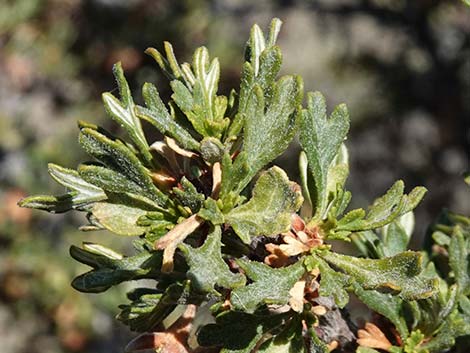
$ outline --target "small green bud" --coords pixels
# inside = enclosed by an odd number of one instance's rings
[[[201,152],[203,159],[207,162],[212,164],[221,161],[224,153],[224,148],[222,144],[218,139],[212,137],[208,137],[203,139],[201,143]]]

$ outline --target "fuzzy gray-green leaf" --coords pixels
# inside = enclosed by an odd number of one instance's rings
[[[376,199],[369,209],[367,214],[361,209],[352,210],[338,221],[338,230],[358,231],[375,229],[386,225],[390,223],[394,220],[413,210],[424,196],[426,189],[423,187],[415,187],[408,195],[404,194],[404,185],[403,181],[399,180],[392,185],[392,187],[384,195]]]
[[[184,148],[192,150],[199,150],[199,142],[194,139],[188,131],[187,131],[173,119],[162,101],[155,86],[149,83],[145,83],[143,87],[143,95],[147,108],[137,106],[136,111],[139,117],[149,122],[153,125],[163,134],[173,138]]]
[[[470,294],[470,286],[469,265],[469,251],[468,240],[465,239],[461,229],[458,227],[454,227],[454,230],[452,234],[448,250],[449,252],[449,264],[454,274],[456,283],[458,284],[460,291],[466,295]]]
[[[242,259],[237,259],[237,263],[246,274],[253,282],[246,286],[237,288],[231,292],[231,302],[236,309],[252,313],[260,306],[264,304],[273,304],[282,305],[287,304],[290,298],[289,292],[295,284],[305,272],[305,270],[301,261],[287,267],[279,268],[273,268],[263,263]]]
[[[301,119],[300,139],[302,147],[306,154],[310,171],[314,181],[314,189],[309,191],[315,211],[315,218],[319,218],[323,217],[327,206],[327,187],[328,171],[344,140],[349,129],[349,116],[345,105],[340,105],[334,110],[329,119],[327,117],[325,98],[318,92],[312,93],[310,92],[307,97],[307,109],[302,110]]]
[[[406,250],[410,239],[411,234],[408,234],[399,222],[396,220],[386,226],[383,232],[383,251],[385,256],[393,256],[398,254]]]
[[[118,171],[101,166],[92,164],[83,164],[79,166],[78,171],[81,177],[86,181],[101,188],[106,191],[111,193],[132,194],[137,195],[148,200],[148,204],[159,208],[159,205],[150,199],[147,199],[146,194],[147,196],[149,190],[134,181],[129,179],[126,175],[122,174]]]
[[[248,202],[231,210],[225,217],[227,223],[231,225],[239,237],[246,243],[250,243],[252,237],[263,235],[275,235],[286,231],[290,228],[291,216],[301,207],[303,200],[299,186],[295,183],[290,181],[284,171],[277,167],[273,167],[261,174],[252,192],[253,196]]]
[[[240,184],[237,189],[241,191],[256,173],[261,168],[273,160],[287,148],[293,138],[297,126],[298,114],[298,109],[302,99],[303,93],[303,83],[300,77],[296,76],[285,76],[276,83],[271,101],[267,105],[265,100],[264,93],[261,87],[257,85],[253,88],[253,93],[248,100],[247,107],[245,114],[244,137],[244,145],[243,150],[247,155],[247,162],[250,167],[250,172]]]
[[[140,121],[135,112],[135,107],[129,87],[124,75],[121,63],[116,63],[113,68],[113,72],[116,79],[121,97],[121,102],[110,93],[104,93],[102,96],[104,105],[107,113],[125,129],[144,157],[148,164],[151,164],[152,160],[152,156],[149,151],[149,147],[142,129]]]
[[[361,285],[365,289],[375,289],[390,290],[399,294],[403,299],[407,300],[420,299],[430,297],[434,292],[437,285],[436,280],[423,279],[418,276],[422,270],[422,254],[416,252],[408,251],[391,257],[380,259],[365,259],[329,252],[322,253],[320,256],[329,263],[333,265],[349,275]]]
[[[79,142],[86,152],[111,169],[121,174],[134,184],[139,186],[143,190],[145,190],[145,196],[153,200],[163,207],[169,198],[154,186],[148,170],[144,167],[136,156],[125,144],[118,140],[112,140],[104,135],[93,129],[89,128],[82,128],[79,137]]]
[[[105,200],[107,197],[103,189],[99,187],[89,183],[82,178],[76,170],[69,169],[53,164],[49,164],[48,169],[49,173],[54,180],[68,189],[68,194],[57,196],[41,195],[26,197],[19,202],[19,206],[23,207],[41,209],[50,212],[58,213],[65,212],[71,209],[80,209],[89,204],[100,201]]]
[[[118,258],[117,257],[103,254],[98,254],[92,249],[87,249],[84,245],[84,249],[80,249],[72,245],[70,252],[72,257],[93,267],[94,269],[75,278],[72,283],[73,287],[81,292],[94,293],[105,291],[111,287],[122,282],[136,279],[149,278],[156,274],[161,265],[161,253],[157,252],[149,253],[145,251],[134,256]],[[91,257],[95,258],[91,263]],[[86,252],[89,255],[85,256]]]
[[[371,309],[390,320],[394,324],[402,339],[405,340],[409,333],[405,319],[403,315],[402,308],[403,300],[396,296],[394,296],[389,293],[383,293],[373,290],[364,290],[359,284],[354,284],[353,288],[355,293],[359,299]]]
[[[350,284],[350,280],[348,276],[340,272],[335,271],[325,262],[321,259],[317,259],[319,268],[321,275],[320,288],[319,290],[321,295],[326,297],[331,296],[333,297],[338,307],[343,308],[347,304],[349,300],[349,296],[346,289]]]
[[[199,248],[195,248],[183,243],[178,246],[183,254],[190,268],[186,276],[191,280],[191,284],[197,291],[206,292],[214,292],[214,285],[230,289],[245,285],[245,279],[244,275],[232,273],[222,257],[221,249],[222,245],[221,240],[221,230],[218,226],[208,235],[204,244]]]
[[[288,315],[284,314],[270,315],[266,316],[250,314],[244,312],[234,311],[227,311],[217,316],[216,322],[203,326],[198,333],[198,343],[202,346],[222,346],[220,353],[251,353],[264,334],[268,333],[273,329],[282,325],[283,321]]]

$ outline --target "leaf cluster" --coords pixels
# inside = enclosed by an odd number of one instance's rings
[[[128,294],[130,302],[122,306],[118,319],[137,332],[170,330],[188,308],[196,306],[188,347],[195,350],[214,349],[224,352],[326,352],[338,342],[322,337],[318,328],[329,309],[316,303],[317,297],[332,297],[337,307],[344,308],[352,292],[369,307],[389,320],[400,334],[402,345],[393,346],[396,352],[430,352],[452,346],[455,338],[469,333],[461,322],[468,322],[470,282],[468,275],[468,229],[454,223],[435,233],[435,239],[449,255],[450,270],[444,276],[425,254],[406,250],[413,227],[412,212],[425,194],[425,188],[417,187],[406,195],[402,181],[397,182],[368,208],[347,211],[352,195],[345,187],[349,171],[345,139],[350,126],[346,105],[338,105],[328,117],[325,98],[318,92],[307,92],[305,105],[302,79],[295,75],[278,76],[283,56],[276,42],[282,21],[274,19],[266,36],[256,24],[252,29],[246,47],[239,91],[233,90],[228,97],[218,94],[220,67],[217,59],[211,59],[205,47],[197,48],[190,63],[178,63],[171,44],[165,43],[163,52],[151,48],[147,50],[170,81],[171,99],[164,103],[153,83],[145,83],[142,89],[143,105],[135,104],[120,63],[113,68],[120,96],[103,93],[104,107],[109,116],[127,132],[127,138],[121,139],[91,123],[79,122],[79,144],[92,159],[73,170],[50,164],[48,173],[67,190],[59,196],[42,195],[27,197],[19,205],[57,213],[74,210],[86,213],[89,223],[80,228],[85,231],[105,229],[118,235],[134,237],[135,254],[126,256],[97,244],[84,243],[82,248],[71,246],[71,257],[93,268],[73,280],[72,285],[81,292],[102,292],[123,282],[145,279],[155,282],[153,286],[138,288]],[[298,132],[302,148],[299,160],[301,185],[291,181],[285,171],[271,164],[289,145]],[[357,245],[360,256],[343,255],[332,250],[331,243],[335,238]],[[163,135],[163,140],[149,143],[141,124],[144,119]]]

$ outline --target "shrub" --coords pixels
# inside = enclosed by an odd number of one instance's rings
[[[119,63],[113,67],[121,98],[104,92],[103,100],[106,111],[127,133],[127,142],[90,123],[79,122],[79,143],[94,161],[82,164],[75,170],[49,164],[49,174],[68,191],[62,196],[30,196],[20,201],[21,206],[57,213],[75,210],[86,213],[89,223],[81,228],[85,231],[106,229],[118,235],[134,237],[135,254],[127,256],[100,245],[88,243],[70,248],[71,257],[93,268],[74,279],[71,286],[82,292],[99,293],[126,281],[145,279],[148,286],[135,288],[128,295],[129,302],[122,306],[118,319],[141,334],[127,346],[128,351],[148,348],[168,352],[327,352],[331,350],[362,352],[440,352],[455,346],[456,338],[470,334],[470,284],[468,255],[470,247],[470,219],[446,211],[434,228],[433,245],[420,252],[407,250],[414,224],[413,211],[425,194],[424,187],[417,187],[405,194],[403,181],[398,181],[367,209],[346,210],[352,196],[345,188],[348,171],[348,153],[344,142],[350,125],[346,105],[338,105],[328,117],[325,100],[319,92],[307,92],[305,107],[302,78],[293,74],[278,78],[282,57],[276,40],[282,22],[274,18],[267,36],[255,24],[247,42],[240,89],[225,96],[217,94],[220,69],[217,59],[210,60],[207,48],[201,47],[195,51],[192,63],[178,64],[170,44],[165,42],[164,54],[152,48],[147,50],[169,79],[173,94],[166,105],[152,83],[143,84],[144,107],[135,103]],[[270,164],[285,151],[298,132],[302,149],[299,160],[301,185],[289,180],[287,172]],[[358,332],[345,310],[351,292],[377,315]],[[331,240],[350,242],[356,246],[359,256],[344,255],[332,250]],[[162,140],[149,144],[141,127],[141,119],[151,123],[163,136]]]

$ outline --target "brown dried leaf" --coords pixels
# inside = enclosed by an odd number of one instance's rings
[[[220,162],[215,162],[212,168],[212,179],[213,177],[212,193],[211,197],[214,199],[217,199],[220,191],[222,175],[221,165]]]
[[[189,158],[196,157],[197,155],[196,153],[183,149],[177,145],[176,141],[173,139],[169,137],[165,137],[165,141],[168,146],[169,147],[178,154]]]
[[[271,253],[271,254],[265,257],[264,262],[268,265],[272,267],[277,268],[285,266],[289,264],[289,256],[286,255],[279,247],[279,245],[269,243],[265,245],[266,250]]]
[[[296,282],[289,292],[290,295],[289,304],[292,309],[293,310],[299,313],[303,312],[304,298],[304,293],[306,282],[305,280],[301,280],[297,282]]]
[[[177,247],[179,243],[183,241],[186,237],[196,230],[204,221],[204,220],[196,215],[193,215],[177,225],[164,236],[155,242],[155,249],[160,250],[164,249],[163,259],[162,266],[162,272],[171,272],[173,269],[173,257]]]
[[[365,329],[358,330],[358,336],[357,343],[361,346],[372,348],[382,349],[388,351],[392,345],[381,330],[375,324],[367,322],[365,325]]]
[[[286,244],[282,244],[279,246],[281,250],[287,256],[294,256],[310,250],[310,249],[307,245],[302,242],[295,236],[290,232],[288,234],[284,235],[283,239]]]
[[[195,351],[190,348],[188,344],[189,335],[196,312],[196,305],[188,305],[185,312],[167,331],[163,332],[144,333],[133,340],[125,347],[125,352],[133,352],[151,349],[160,353],[195,353]]]

